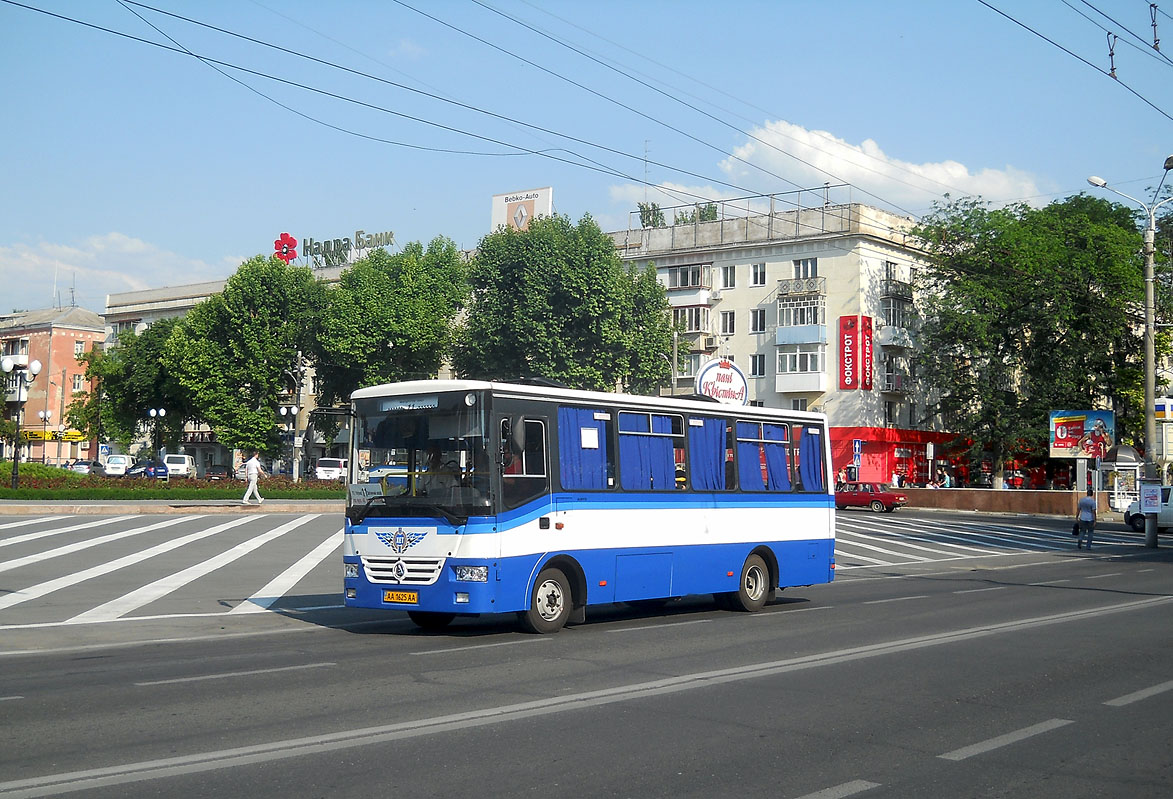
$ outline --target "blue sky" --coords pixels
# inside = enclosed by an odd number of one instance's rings
[[[280,232],[321,239],[392,230],[401,244],[443,235],[471,249],[489,229],[492,194],[552,185],[556,210],[576,220],[588,212],[607,230],[626,228],[628,215],[645,196],[665,206],[848,182],[852,199],[919,215],[948,193],[1039,204],[1090,189],[1085,178],[1095,173],[1125,193],[1149,198],[1173,145],[1173,0],[1159,6],[1156,17],[1165,55],[1154,52],[1148,0],[986,0],[1055,43],[1050,44],[978,1],[698,2],[484,0],[303,2],[292,0],[152,0],[148,5],[482,110],[498,118],[283,53],[117,0],[21,0],[24,4],[121,32],[199,54],[319,90],[314,92],[221,66],[253,91],[196,59],[0,2],[0,136],[5,188],[0,194],[0,311],[71,302],[101,313],[107,293],[225,278],[248,256],[270,253]],[[1108,30],[1115,31],[1116,82],[1109,77]]]

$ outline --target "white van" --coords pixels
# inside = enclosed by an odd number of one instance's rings
[[[344,458],[335,458],[326,457],[318,459],[315,469],[315,478],[321,480],[344,480],[346,475],[347,470],[348,460]]]
[[[125,476],[126,470],[132,463],[129,456],[122,454],[113,454],[108,457],[104,468],[106,476]]]
[[[168,470],[168,478],[191,478],[195,477],[195,464],[194,457],[189,455],[175,454],[168,454],[164,456],[164,463]]]

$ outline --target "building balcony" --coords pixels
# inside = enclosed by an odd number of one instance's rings
[[[881,324],[878,328],[876,335],[876,343],[880,346],[912,349],[916,346],[913,336],[913,332],[910,328],[894,325]]]
[[[826,277],[810,277],[808,278],[799,278],[783,279],[778,281],[778,295],[817,294],[826,295]]]
[[[886,373],[882,375],[882,391],[890,393],[897,393],[906,394],[912,392],[912,385],[913,381],[909,375],[901,373]]]
[[[775,391],[779,393],[790,393],[801,392],[810,393],[827,391],[831,382],[826,372],[792,372],[776,374]]]
[[[775,345],[827,343],[827,325],[793,325],[791,326],[780,326],[776,328],[775,337]]]
[[[911,301],[913,297],[913,288],[911,283],[892,279],[886,279],[882,291],[882,296],[885,297],[899,298]]]

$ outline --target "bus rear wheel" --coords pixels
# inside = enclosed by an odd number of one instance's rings
[[[566,576],[558,568],[547,568],[538,575],[531,598],[529,609],[519,614],[523,627],[530,632],[540,634],[557,632],[565,625],[570,615],[572,603],[572,596]]]
[[[724,595],[724,600],[721,604],[732,610],[755,612],[763,607],[769,595],[770,585],[770,575],[769,570],[762,558],[757,555],[750,555],[743,565],[738,590]]]
[[[454,620],[455,614],[447,613],[416,611],[407,611],[408,617],[418,626],[427,630],[435,630],[444,628]]]

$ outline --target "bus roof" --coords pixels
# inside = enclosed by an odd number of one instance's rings
[[[785,415],[790,418],[808,419],[812,421],[825,420],[824,413],[725,404],[688,397],[650,396],[580,390],[544,385],[473,380],[417,380],[379,385],[356,390],[351,396],[352,400],[380,397],[411,395],[425,393],[471,391],[488,391],[496,395],[552,400],[560,400],[665,409],[692,410],[713,414],[717,413],[750,415],[759,413],[769,416]]]

